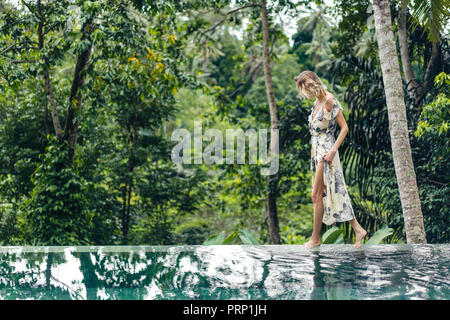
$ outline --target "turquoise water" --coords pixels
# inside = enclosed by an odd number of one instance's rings
[[[0,299],[200,299],[284,299],[450,299],[449,263],[450,259],[450,245],[440,245],[363,245],[359,250],[350,245],[325,245],[309,250],[297,245],[270,245],[258,246],[238,245],[198,246],[109,246],[87,247],[0,247]]]

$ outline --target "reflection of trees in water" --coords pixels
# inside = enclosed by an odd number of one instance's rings
[[[295,299],[309,289],[291,277],[292,272],[305,272],[299,279],[305,279],[314,271],[312,292],[308,293],[310,299],[358,299],[388,297],[392,299],[405,298],[418,295],[422,298],[440,298],[448,296],[448,259],[441,251],[397,252],[371,253],[362,251],[349,253],[327,252],[310,252],[309,256],[296,260],[283,261],[284,257],[265,252],[259,257],[247,256],[249,252],[230,250],[223,256],[210,249],[190,250],[145,251],[142,247],[122,252],[104,252],[100,251],[88,252],[66,251],[59,253],[47,253],[43,252],[29,253],[10,252],[0,253],[0,299],[121,299],[213,299],[217,300],[232,299]],[[366,286],[369,277],[368,268],[373,265],[379,266],[381,271],[372,288]],[[432,287],[425,282],[427,274]],[[309,264],[299,267],[303,261]],[[312,271],[309,265],[312,261]]]
[[[311,299],[314,300],[327,300],[327,296],[325,290],[325,282],[324,278],[325,276],[321,269],[319,253],[317,252],[313,252],[311,253],[312,257],[314,266],[314,271],[313,282],[314,284],[313,289],[311,293]]]
[[[208,297],[207,299],[221,300],[240,299],[246,299],[253,300],[267,298],[267,288],[266,281],[270,274],[269,266],[273,261],[273,257],[271,254],[270,258],[263,261],[261,266],[262,272],[260,279],[258,279],[256,275],[257,267],[250,272],[240,274],[237,270],[233,270],[228,264],[214,270],[217,276],[212,276],[204,272],[208,266],[207,262],[204,263],[204,267],[198,274],[202,284],[195,287],[194,290],[202,293],[202,299]],[[236,277],[240,276],[244,277],[248,280],[241,285],[236,287],[232,286],[234,284],[226,283],[223,279],[223,275],[232,275]],[[208,287],[204,287],[206,283]],[[231,261],[225,261],[231,263]]]
[[[241,251],[236,247],[236,251],[231,249],[231,254],[222,256],[211,250],[197,250],[189,255],[190,263],[197,267],[197,272],[190,277],[189,282],[186,283],[180,298],[187,299],[191,297],[193,292],[198,299],[228,300],[231,299],[251,299],[249,300],[263,299],[267,297],[267,292],[266,281],[270,274],[269,267],[273,260],[273,256],[257,259],[246,256],[249,252]],[[247,266],[240,268],[239,265],[245,265],[247,262]],[[257,275],[261,273],[261,277]],[[197,280],[194,283],[193,279]]]
[[[354,299],[353,293],[360,289],[363,270],[354,267],[358,260],[364,260],[365,256],[363,251],[357,251],[351,254],[347,254],[345,259],[343,259],[336,254],[330,254],[318,252],[311,252],[314,268],[313,289],[309,298],[313,300],[333,300]]]
[[[250,299],[262,299],[260,298],[266,296],[265,282],[269,275],[269,267],[270,263],[274,260],[272,254],[269,259],[265,260],[262,267],[263,268],[263,272],[261,280],[257,285],[256,288],[258,290],[251,290],[250,293]]]
[[[52,266],[66,262],[63,255],[55,257],[53,253],[0,253],[0,299],[24,299],[31,298],[44,300],[51,299],[72,299],[71,294],[71,289],[64,283],[59,282],[50,275]],[[51,284],[56,280],[57,285]]]
[[[237,270],[235,263],[240,263],[239,257],[228,258],[223,256],[220,265],[213,265],[214,257],[210,251],[199,253],[195,251],[164,252],[146,252],[138,249],[125,252],[70,252],[69,257],[62,253],[8,253],[0,254],[0,299],[24,299],[28,298],[39,299],[129,299],[138,300],[147,298],[156,299],[229,299],[238,298],[259,299],[267,297],[266,281],[270,274],[269,266],[273,260],[273,256],[245,269]],[[55,277],[55,271],[60,265],[64,269],[63,263],[78,264],[81,275],[78,281],[73,273],[59,272],[59,276]]]
[[[52,274],[59,265],[67,262],[64,253],[0,253],[0,299],[85,299],[82,293],[84,288],[86,295],[86,299],[144,299],[148,289],[153,284],[162,289],[170,290],[170,284],[173,280],[177,269],[164,267],[163,263],[168,253],[162,252],[144,252],[132,251],[120,253],[76,252],[71,252],[73,258],[69,263],[73,264],[79,262],[79,267],[82,277],[80,281],[73,280],[73,274],[62,274],[59,279]],[[176,259],[181,259],[184,254],[180,254]]]
[[[67,262],[63,253],[6,253],[0,254],[0,299],[86,299],[131,299],[136,300],[146,298],[149,288],[156,287],[163,292],[159,295],[163,297],[169,292],[176,292],[178,288],[181,292],[184,286],[188,286],[187,281],[189,273],[180,274],[177,272],[180,260],[185,256],[189,255],[189,252],[182,252],[178,255],[169,257],[167,252],[141,252],[131,251],[119,253],[77,252],[72,252],[73,259],[69,263],[79,262],[79,269],[82,276],[80,281],[75,281],[72,274],[63,274],[59,279],[53,275],[55,268],[62,264]],[[175,259],[176,263],[170,266],[165,266],[167,258]],[[177,286],[173,285],[178,277]],[[83,288],[86,295],[82,294]]]
[[[63,279],[57,279],[52,273],[57,266],[68,261],[62,253],[34,254],[3,254],[1,261],[1,287],[8,295],[2,294],[3,299],[22,299],[26,298],[45,299],[129,299],[138,300],[147,298],[158,299],[215,299],[220,300],[242,298],[254,300],[268,298],[274,299],[290,298],[297,293],[292,291],[290,279],[278,278],[270,271],[279,267],[273,255],[266,255],[264,259],[252,260],[250,269],[238,269],[235,264],[242,262],[244,258],[239,256],[221,257],[220,264],[214,264],[214,257],[210,251],[150,252],[143,250],[132,250],[124,252],[71,252],[72,259],[70,263],[79,262],[79,269],[82,276],[79,281],[74,281],[72,274]],[[315,274],[313,290],[311,294],[311,299],[343,298],[338,287],[333,287],[333,275],[325,274],[321,266],[319,254],[313,254]],[[26,263],[26,271],[15,271],[15,265]],[[282,276],[290,276],[288,272]],[[339,264],[334,266],[339,270]]]
[[[450,295],[450,280],[449,275],[450,251],[448,246],[445,252],[445,247],[438,245],[429,245],[410,246],[408,250],[399,247],[394,253],[396,257],[395,262],[390,266],[392,270],[390,276],[397,285],[397,290],[396,294],[391,294],[396,298],[401,297],[427,299],[448,299]]]
[[[150,252],[128,251],[130,252],[112,253],[103,253],[73,252],[73,255],[80,260],[80,270],[83,275],[82,283],[86,289],[87,300],[106,298],[110,299],[131,300],[140,300],[146,298],[147,291],[154,281],[163,287],[167,279],[168,272],[164,272],[163,262],[168,253],[164,252]]]
[[[409,299],[413,298],[432,299],[446,299],[450,293],[448,277],[448,258],[437,250],[428,249],[423,247],[407,250],[403,247],[397,247],[392,251],[375,250],[371,251],[356,251],[345,255],[345,259],[337,254],[315,252],[312,256],[314,264],[314,287],[311,294],[311,299]]]

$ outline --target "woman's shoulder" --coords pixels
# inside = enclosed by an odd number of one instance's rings
[[[325,105],[324,105],[326,110],[330,113],[334,105],[337,100],[333,94],[331,93],[330,92],[327,98],[326,97]]]

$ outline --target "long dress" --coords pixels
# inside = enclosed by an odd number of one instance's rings
[[[313,120],[314,105],[312,108],[311,113],[308,119],[311,138],[311,160],[312,182],[312,187],[314,187],[314,181],[316,172],[316,168],[319,161],[324,161],[323,177],[326,192],[322,195],[324,210],[323,223],[330,225],[339,222],[349,221],[355,218],[354,212],[344,179],[343,172],[339,157],[338,150],[335,154],[331,163],[329,163],[322,158],[333,146],[335,142],[335,133],[337,125],[335,118],[338,113],[339,109],[344,110],[337,99],[333,97],[334,102],[331,112],[328,112],[324,106],[315,114]]]

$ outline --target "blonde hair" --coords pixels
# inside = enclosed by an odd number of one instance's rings
[[[311,99],[315,97],[322,98],[326,95],[326,91],[327,89],[325,85],[321,81],[317,75],[311,71],[307,70],[302,72],[297,76],[294,79],[300,95],[303,98]]]

